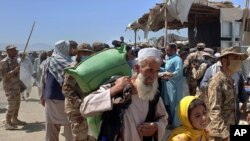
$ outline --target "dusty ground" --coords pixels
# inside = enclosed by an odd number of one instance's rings
[[[21,101],[21,105],[19,113],[19,119],[20,119],[27,122],[27,125],[23,126],[19,126],[18,129],[14,130],[5,130],[4,127],[3,122],[5,119],[5,113],[7,104],[6,97],[2,89],[1,83],[0,85],[0,141],[20,141],[18,140],[25,141],[44,141],[45,139],[45,119],[44,108],[39,102],[38,94],[37,91],[37,87],[34,86],[32,89],[32,92],[29,98],[26,99],[26,101]],[[60,134],[60,141],[65,141],[64,137]],[[170,131],[168,129],[167,133],[169,134]]]
[[[20,140],[25,141],[44,141],[45,139],[45,118],[44,109],[40,103],[39,105],[39,100],[37,91],[37,87],[34,86],[32,89],[32,92],[29,98],[26,99],[26,101],[21,101],[21,105],[19,113],[19,119],[27,122],[27,125],[23,126],[19,126],[18,129],[14,130],[5,130],[4,127],[3,122],[5,119],[5,113],[7,104],[6,97],[2,89],[2,86],[0,86],[0,141],[16,141]],[[62,135],[60,135],[60,141],[64,141],[64,139]]]

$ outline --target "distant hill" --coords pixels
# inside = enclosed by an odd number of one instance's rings
[[[36,43],[34,44],[29,44],[27,48],[27,51],[38,51],[45,50],[45,51],[53,49],[53,45],[48,44],[44,43]],[[18,50],[24,50],[25,44],[14,44],[16,45]],[[6,48],[7,43],[0,43],[0,50],[5,51],[5,46]]]

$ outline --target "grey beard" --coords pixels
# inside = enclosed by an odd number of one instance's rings
[[[158,83],[157,79],[155,80],[154,81],[152,85],[145,85],[144,83],[145,77],[140,73],[139,73],[135,81],[137,92],[140,99],[149,101],[153,100],[158,90]]]

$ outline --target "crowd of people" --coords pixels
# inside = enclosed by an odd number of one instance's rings
[[[246,79],[243,75],[240,70],[242,62],[248,58],[248,54],[239,52],[239,47],[229,47],[224,49],[219,53],[212,49],[207,47],[204,43],[198,43],[196,47],[192,48],[180,48],[174,43],[170,43],[164,48],[149,47],[145,48],[131,47],[124,42],[124,37],[119,40],[113,42],[114,47],[119,47],[125,45],[127,54],[125,58],[131,69],[132,76],[124,76],[112,77],[104,83],[96,90],[89,93],[83,92],[75,78],[69,74],[65,73],[64,69],[71,67],[75,67],[102,50],[108,50],[109,46],[103,43],[95,43],[91,45],[87,43],[78,44],[75,40],[61,40],[55,43],[53,50],[48,52],[41,52],[38,57],[31,61],[25,52],[17,51],[16,45],[10,45],[6,46],[7,56],[0,61],[0,75],[8,104],[6,115],[5,130],[17,129],[17,125],[25,125],[27,123],[18,119],[18,114],[20,106],[21,98],[26,99],[31,93],[31,89],[33,85],[37,86],[41,104],[45,107],[46,123],[46,130],[45,141],[59,141],[60,128],[64,126],[64,135],[66,141],[159,141],[165,140],[170,141],[230,141],[230,125],[245,124],[250,124],[250,110],[247,105],[249,101],[249,96],[244,87]],[[89,118],[94,116],[101,117],[101,121],[96,130],[90,125]],[[243,117],[247,122],[244,123],[239,121]]]

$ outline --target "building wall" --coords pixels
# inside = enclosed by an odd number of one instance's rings
[[[207,47],[215,48],[220,47],[220,36],[221,30],[220,23],[219,19],[215,21],[203,24],[201,24],[198,26],[197,27],[197,32],[195,37],[194,27],[189,27],[188,30],[188,38],[190,43],[190,47],[195,47],[198,42],[203,42],[205,43]]]

